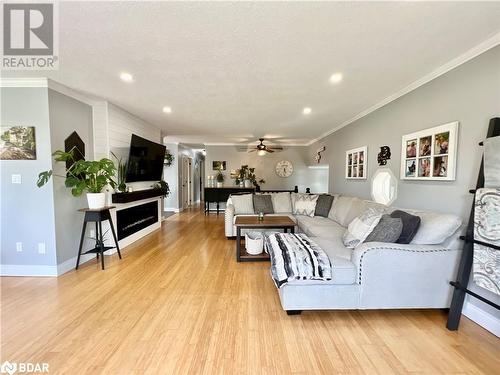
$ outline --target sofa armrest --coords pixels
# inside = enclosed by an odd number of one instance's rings
[[[225,211],[225,233],[226,237],[230,237],[234,236],[233,229],[233,225],[235,210],[234,205],[230,203],[229,202],[226,206]]]
[[[364,243],[354,249],[351,259],[357,269],[357,283],[361,284],[363,280],[363,269],[369,266],[373,263],[380,263],[377,268],[382,271],[380,267],[384,268],[384,263],[387,264],[386,260],[390,258],[393,260],[398,259],[397,263],[401,264],[401,270],[395,269],[391,271],[398,274],[398,270],[404,272],[425,267],[425,259],[433,263],[432,255],[436,255],[445,253],[452,254],[452,259],[459,250],[453,250],[440,245],[425,245],[405,244],[374,242]],[[418,260],[415,264],[412,263]]]

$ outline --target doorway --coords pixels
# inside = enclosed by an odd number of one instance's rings
[[[192,203],[193,196],[192,181],[192,159],[186,156],[182,156],[181,167],[181,195],[182,209],[188,208]]]

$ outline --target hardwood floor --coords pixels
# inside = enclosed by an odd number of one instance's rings
[[[281,308],[276,290],[269,276],[269,263],[235,263],[235,242],[224,238],[223,216],[205,216],[196,208],[168,218],[161,229],[124,250],[122,262],[115,256],[107,257],[105,271],[93,260],[59,278],[23,278],[5,277],[1,279],[1,361],[22,362],[49,362],[51,374],[334,374],[393,374],[419,373],[434,374],[500,374],[500,340],[464,317],[459,332],[448,332],[445,327],[446,315],[441,311],[340,311],[306,312],[298,316],[288,316]]]

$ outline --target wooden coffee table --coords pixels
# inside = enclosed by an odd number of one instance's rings
[[[269,255],[264,252],[258,255],[252,255],[247,253],[245,247],[241,245],[241,229],[282,229],[286,234],[289,228],[291,233],[294,233],[294,229],[295,225],[294,221],[287,216],[264,216],[263,220],[259,220],[258,216],[239,216],[235,219],[236,233],[237,231],[236,240],[236,260],[239,262],[266,261],[270,259]]]

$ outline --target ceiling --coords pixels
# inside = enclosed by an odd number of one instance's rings
[[[243,142],[263,136],[285,144],[304,144],[324,134],[472,48],[500,31],[500,3],[400,2],[371,3],[367,2],[241,2],[237,3],[219,2],[64,2],[59,5],[60,38],[59,43],[60,67],[58,71],[38,72],[4,72],[4,76],[46,76],[72,88],[103,97],[162,129],[171,141],[194,143],[226,143]],[[329,82],[330,75],[336,72],[343,73],[343,81],[335,86]],[[132,83],[121,82],[119,76],[124,70],[135,77]],[[310,116],[301,114],[304,106],[312,109]],[[171,106],[172,114],[162,113],[163,106]]]

